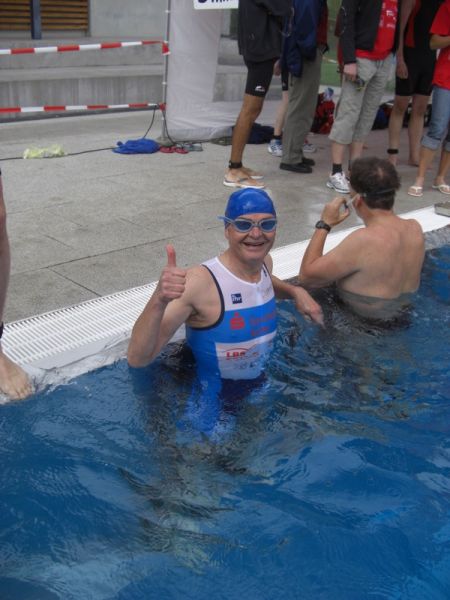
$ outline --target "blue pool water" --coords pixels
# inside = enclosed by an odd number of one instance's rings
[[[205,411],[191,365],[172,350],[143,373],[130,370],[124,361],[89,374],[24,402],[0,406],[0,600],[139,600],[143,599],[348,600],[447,600],[450,596],[450,429],[449,364],[450,246],[428,252],[421,290],[408,318],[389,329],[365,322],[338,306],[331,295],[322,295],[328,326],[323,330],[301,320],[288,302],[279,303],[280,325],[275,352],[265,379],[246,389],[235,387],[223,390],[220,407]]]

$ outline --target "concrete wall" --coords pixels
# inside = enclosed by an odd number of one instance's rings
[[[166,33],[166,18],[167,0],[90,0],[90,37],[129,37],[145,39],[156,37],[165,39]]]

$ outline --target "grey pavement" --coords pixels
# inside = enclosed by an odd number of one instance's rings
[[[173,243],[177,252],[178,263],[183,266],[195,264],[216,254],[226,247],[222,223],[216,218],[223,213],[225,203],[232,190],[221,184],[231,148],[211,143],[203,143],[204,151],[186,154],[118,155],[109,150],[50,159],[4,160],[22,156],[25,149],[32,146],[46,147],[54,143],[60,143],[68,154],[115,146],[117,141],[142,137],[151,121],[152,112],[140,111],[35,120],[0,124],[0,156],[8,218],[8,228],[12,254],[12,266],[5,320],[10,322],[157,280],[165,261],[165,244]],[[263,172],[267,186],[275,198],[280,222],[276,243],[277,247],[309,238],[324,203],[334,196],[325,186],[330,162],[330,144],[326,136],[317,135],[310,137],[319,150],[313,155],[316,162],[314,173],[306,176],[279,170],[279,160],[268,154],[266,145],[248,145],[245,154],[245,164]],[[405,164],[407,135],[403,131],[400,170],[404,184],[395,205],[398,213],[421,208],[442,200],[442,195],[431,189],[432,172],[428,176],[426,192],[422,198],[407,197],[406,189],[413,182],[416,169]],[[387,144],[387,130],[371,133],[364,153],[385,156]],[[259,122],[270,124],[273,120],[277,102],[267,102]],[[148,137],[157,139],[162,131],[158,113]],[[356,218],[352,215],[340,228],[356,225]]]

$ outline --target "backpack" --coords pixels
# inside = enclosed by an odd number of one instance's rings
[[[326,91],[318,94],[316,109],[311,129],[311,131],[315,133],[328,134],[332,127],[334,120],[334,116],[335,104],[332,98],[334,92],[332,88],[327,88]]]
[[[249,138],[247,143],[252,144],[258,144],[269,143],[273,136],[274,132],[273,127],[259,124],[255,122],[252,127]]]

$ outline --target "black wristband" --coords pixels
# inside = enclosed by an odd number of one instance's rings
[[[324,221],[323,220],[319,220],[315,225],[315,228],[318,229],[323,229],[330,233],[331,230],[331,226]]]
[[[4,323],[2,322],[0,326],[0,339],[1,339],[3,334],[4,328]]]
[[[399,153],[399,150],[394,148],[388,148],[387,151],[388,154],[391,155],[395,155]]]
[[[230,160],[228,165],[229,169],[241,169],[243,165],[242,162],[233,162]]]

